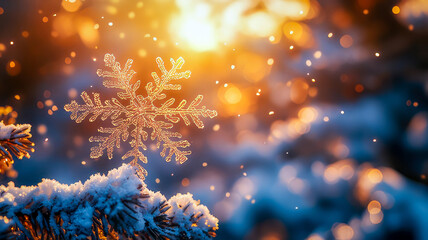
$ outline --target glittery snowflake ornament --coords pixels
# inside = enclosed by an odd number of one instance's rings
[[[182,119],[186,125],[190,125],[192,121],[199,129],[205,126],[199,117],[217,117],[217,111],[208,109],[204,106],[198,108],[204,96],[198,95],[188,106],[186,100],[182,100],[177,107],[172,107],[176,99],[170,98],[157,106],[156,102],[167,98],[164,90],[181,90],[181,85],[171,81],[190,78],[191,71],[179,72],[184,63],[182,56],[176,60],[171,58],[172,69],[167,70],[163,61],[159,56],[156,61],[161,73],[161,78],[156,72],[152,72],[153,82],[148,82],[145,88],[147,96],[137,95],[137,91],[140,87],[140,79],[132,84],[132,79],[136,72],[130,68],[134,60],[128,59],[123,69],[112,54],[106,54],[104,58],[105,65],[110,71],[97,70],[98,76],[103,77],[103,85],[108,88],[118,88],[117,98],[113,98],[102,103],[99,93],[93,93],[93,101],[88,93],[82,92],[81,96],[86,104],[80,105],[74,100],[69,104],[65,105],[64,109],[71,113],[71,119],[79,123],[89,116],[89,121],[93,122],[100,116],[102,122],[110,118],[112,127],[106,128],[100,127],[98,131],[108,135],[102,136],[92,136],[89,142],[98,142],[97,146],[92,147],[90,157],[95,158],[101,157],[106,149],[109,160],[113,157],[114,147],[120,148],[121,142],[129,142],[132,148],[122,156],[122,159],[133,158],[130,164],[136,167],[138,175],[144,179],[148,172],[140,165],[139,160],[147,164],[147,159],[141,150],[147,150],[146,142],[149,138],[156,143],[157,148],[163,148],[160,154],[168,163],[174,155],[177,162],[184,163],[191,151],[185,149],[191,145],[187,140],[181,140],[182,136],[179,132],[171,131],[173,123],[177,123]]]

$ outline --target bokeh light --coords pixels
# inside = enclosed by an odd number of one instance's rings
[[[82,102],[80,92],[99,92],[101,104],[114,97],[125,106],[127,101],[114,96],[114,89],[106,89],[96,73],[104,65],[104,53],[113,53],[124,69],[127,59],[132,59],[136,73],[132,81],[140,80],[139,94],[147,96],[146,85],[151,79],[159,55],[170,68],[168,59],[182,56],[186,61],[182,68],[192,72],[191,78],[171,83],[183,85],[180,91],[168,91],[167,96],[175,99],[173,108],[186,98],[188,104],[201,93],[206,108],[216,110],[219,116],[206,122],[203,129],[194,128],[194,117],[189,117],[190,125],[180,120],[170,131],[179,132],[191,145],[192,156],[182,165],[163,162],[156,141],[151,143],[152,131],[147,132],[147,186],[168,196],[189,192],[221,220],[217,239],[392,239],[402,233],[403,239],[417,239],[425,230],[428,171],[427,157],[428,141],[428,92],[426,54],[428,5],[425,0],[374,1],[368,0],[342,1],[310,0],[175,0],[141,1],[102,0],[98,1],[69,0],[51,1],[34,0],[23,3],[4,1],[0,3],[0,119],[9,123],[31,123],[36,150],[30,159],[15,162],[13,168],[1,169],[3,185],[13,179],[17,185],[35,185],[44,177],[67,183],[83,180],[95,172],[103,173],[124,163],[118,156],[125,154],[129,143],[122,142],[111,160],[89,158],[94,143],[87,141],[100,127],[107,128],[107,122],[74,124],[64,110],[64,105],[73,100]],[[120,137],[131,139],[133,132]]]

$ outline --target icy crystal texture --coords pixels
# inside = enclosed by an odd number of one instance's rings
[[[99,69],[97,75],[104,78],[103,85],[108,88],[118,88],[117,98],[113,98],[102,103],[99,93],[93,93],[93,101],[88,93],[84,92],[80,95],[86,104],[79,105],[75,100],[65,106],[65,110],[71,112],[71,119],[79,123],[89,116],[89,121],[93,123],[99,116],[102,121],[110,118],[113,126],[108,128],[99,127],[98,131],[108,136],[94,136],[90,138],[90,142],[98,142],[97,146],[91,148],[91,158],[97,158],[103,156],[105,149],[110,160],[113,156],[114,147],[120,148],[120,142],[129,142],[132,149],[123,155],[122,159],[132,158],[131,165],[137,167],[139,176],[144,179],[148,172],[139,165],[139,161],[147,163],[147,159],[141,150],[147,150],[146,142],[149,138],[156,143],[157,148],[163,148],[160,154],[168,163],[174,155],[177,162],[184,163],[191,151],[185,149],[191,145],[187,140],[181,140],[182,136],[179,132],[171,131],[173,124],[179,122],[181,118],[187,126],[193,122],[199,129],[205,126],[199,117],[217,117],[217,111],[208,109],[204,106],[198,108],[204,96],[198,95],[188,106],[186,100],[182,100],[177,106],[173,107],[175,99],[170,98],[157,106],[157,101],[166,99],[165,90],[180,90],[182,85],[172,82],[183,78],[188,79],[191,73],[190,71],[179,72],[184,63],[184,59],[180,57],[176,60],[171,59],[172,68],[167,70],[162,59],[158,57],[156,61],[161,73],[160,78],[156,72],[152,73],[153,82],[147,82],[145,89],[148,95],[144,96],[137,94],[141,81],[132,82],[133,77],[136,73],[131,67],[134,60],[128,59],[123,69],[112,54],[106,54],[104,58],[105,66],[111,70],[107,71]]]

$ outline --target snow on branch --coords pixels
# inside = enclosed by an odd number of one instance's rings
[[[61,184],[55,180],[44,179],[38,186],[31,186],[15,187],[13,181],[6,186],[0,186],[0,239],[10,239],[210,239],[216,235],[218,219],[211,215],[207,207],[199,204],[199,201],[195,201],[190,193],[177,195],[168,200],[159,192],[153,192],[147,189],[145,183],[135,174],[136,168],[124,163],[120,168],[111,170],[106,176],[98,174],[93,175],[84,183],[79,182],[69,185]]]

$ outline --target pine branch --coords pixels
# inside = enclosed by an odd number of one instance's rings
[[[37,186],[15,188],[13,181],[7,186],[0,186],[0,220],[4,221],[0,226],[0,239],[11,239],[145,239],[150,240],[165,239],[210,239],[215,236],[218,220],[210,214],[208,209],[193,199],[191,194],[179,194],[168,200],[159,192],[153,192],[147,189],[144,183],[135,173],[136,169],[126,163],[119,168],[111,170],[107,176],[98,174],[93,175],[83,184],[79,182],[69,185],[61,184],[54,180],[45,179]]]
[[[24,157],[31,157],[29,153],[34,151],[33,146],[35,144],[28,139],[32,136],[30,133],[31,129],[31,125],[28,124],[18,125],[9,124],[11,125],[5,125],[2,120],[0,123],[0,172],[3,173],[5,169],[7,169],[14,163],[12,156],[13,155],[20,159]]]

